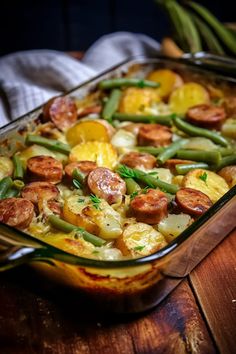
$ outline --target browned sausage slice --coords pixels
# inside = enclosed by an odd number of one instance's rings
[[[170,144],[172,139],[172,134],[170,128],[159,124],[146,124],[141,127],[140,128],[138,134],[138,144],[142,146],[155,146],[157,147],[162,146],[166,146]]]
[[[89,188],[91,192],[99,197],[104,199],[110,204],[116,203],[126,192],[126,185],[125,183],[118,174],[112,171],[107,168],[100,167],[95,169],[89,173],[87,181]]]
[[[34,206],[31,201],[21,198],[8,198],[0,201],[0,222],[2,222],[10,226],[16,227],[20,229],[24,229],[28,227],[32,220],[34,215]]]
[[[74,125],[77,119],[77,108],[75,103],[74,100],[69,97],[65,96],[63,97],[55,97],[51,99],[44,105],[43,112],[43,116],[45,120],[51,120],[59,130],[64,131],[73,125]]]
[[[79,162],[72,162],[66,165],[65,168],[65,176],[67,177],[68,181],[71,181],[73,176],[73,172],[75,169],[79,169],[84,175],[87,175],[96,168],[97,168],[97,166],[96,162],[90,161],[81,161]]]
[[[29,159],[28,159],[27,163],[27,167],[28,175],[31,180],[41,181],[45,181],[53,183],[58,183],[61,181],[63,173],[63,167],[61,162],[52,157],[48,156],[36,156]]]
[[[26,199],[30,200],[32,203],[37,204],[39,200],[39,199],[48,200],[52,200],[57,198],[59,194],[59,191],[57,187],[53,184],[49,182],[33,182],[28,184],[22,189],[21,196]]]
[[[94,106],[85,107],[80,110],[79,110],[78,114],[78,118],[81,118],[90,114],[99,114],[101,112],[102,108],[102,106],[100,105],[92,105]]]
[[[181,164],[191,164],[195,162],[188,160],[174,159],[170,159],[168,160],[164,163],[163,167],[168,168],[170,169],[172,173],[176,173],[176,165]]]
[[[217,172],[220,176],[224,178],[231,188],[232,187],[236,184],[236,165],[231,165],[223,168],[219,171]]]
[[[205,212],[212,206],[212,203],[208,196],[203,193],[200,191],[194,189],[188,188],[182,188],[178,191],[177,191],[175,200],[178,206],[182,211],[187,213],[191,215],[198,216],[202,215]]]
[[[141,167],[142,168],[151,169],[155,167],[156,165],[156,158],[152,155],[148,153],[131,152],[126,154],[125,154],[121,160],[121,164],[124,164],[132,168],[137,168]]]
[[[190,108],[187,112],[187,120],[192,123],[196,125],[208,128],[219,128],[226,117],[226,115],[225,111],[223,107],[219,107],[207,104],[201,104]]]
[[[62,208],[59,202],[54,200],[48,200],[47,204],[49,209],[55,214],[59,215],[60,216],[62,212]]]
[[[168,204],[168,200],[165,194],[159,190],[149,189],[146,194],[141,194],[137,196],[131,201],[130,206],[131,214],[135,217],[137,221],[142,222],[149,224],[155,224],[159,222],[166,217],[168,212],[167,210]]]

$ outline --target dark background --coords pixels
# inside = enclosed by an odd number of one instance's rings
[[[46,48],[66,51],[85,50],[97,39],[102,35],[116,31],[122,31],[141,32],[149,35],[158,40],[169,33],[169,25],[165,15],[155,3],[154,0],[17,0],[0,0],[0,55],[21,50]],[[229,0],[217,1],[198,0],[214,12],[220,20],[230,22],[236,21],[235,11],[232,7],[234,2]]]

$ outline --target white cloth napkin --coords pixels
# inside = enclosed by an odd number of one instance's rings
[[[159,51],[161,46],[155,40],[145,35],[126,32],[117,32],[102,37],[91,46],[86,53],[82,61],[74,59],[64,53],[50,50],[37,50],[14,53],[0,58],[0,126],[2,126],[42,104],[52,97],[71,89],[81,83],[114,65],[119,63],[133,55],[155,56]]]

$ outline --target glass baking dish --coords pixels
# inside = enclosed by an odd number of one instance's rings
[[[79,257],[65,252],[47,244],[23,232],[0,223],[0,270],[3,271],[24,263],[28,263],[44,275],[65,285],[75,288],[78,292],[78,299],[80,294],[97,304],[105,311],[124,313],[133,313],[147,310],[155,306],[180,283],[183,278],[218,244],[236,227],[236,185],[213,205],[209,210],[190,226],[179,236],[165,247],[152,255],[136,259],[116,261],[103,261]],[[135,58],[124,63],[102,74],[67,93],[77,98],[82,98],[95,89],[98,82],[104,78],[119,77],[126,74],[142,77],[148,72],[158,67],[167,67],[200,79],[227,85],[236,92],[236,80],[226,76],[218,75],[213,72],[204,70],[196,65],[181,61],[162,58],[157,59]],[[23,144],[22,132],[26,129],[30,131],[37,125],[37,119],[41,111],[40,107],[0,129],[0,154],[11,154],[21,148]]]

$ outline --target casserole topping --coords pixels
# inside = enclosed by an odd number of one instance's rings
[[[52,98],[44,107],[35,130],[24,130],[25,144],[11,156],[4,154],[0,155],[0,221],[14,227],[21,229],[46,242],[74,254],[90,258],[115,260],[145,256],[157,251],[164,247],[204,213],[236,183],[236,150],[234,138],[236,137],[236,121],[232,107],[232,92],[220,90],[220,100],[216,100],[215,94],[218,88],[186,76],[169,69],[160,69],[148,73],[146,78],[128,77],[103,80],[98,84],[96,91],[84,98],[60,97]]]

